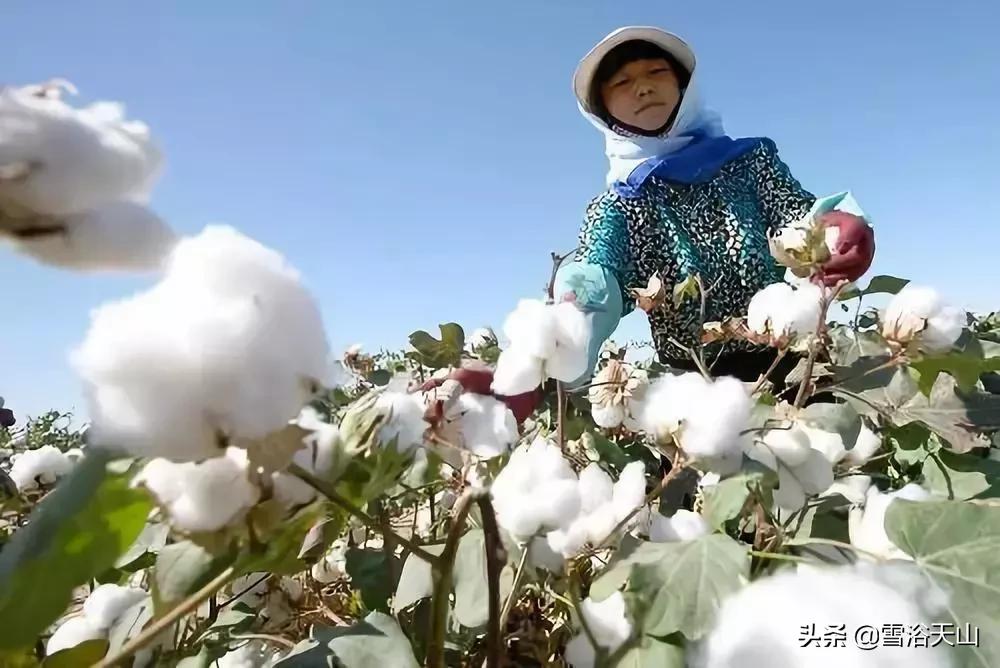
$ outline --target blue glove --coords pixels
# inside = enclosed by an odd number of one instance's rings
[[[567,385],[572,388],[589,381],[598,360],[601,346],[613,333],[620,322],[623,311],[622,292],[618,281],[613,272],[600,265],[583,262],[572,262],[562,266],[556,274],[554,286],[554,297],[556,302],[570,301],[575,303],[586,315],[591,327],[591,335],[588,350],[589,363],[586,372],[579,378]]]

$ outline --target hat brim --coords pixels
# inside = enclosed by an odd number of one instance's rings
[[[580,61],[573,78],[574,93],[581,107],[589,113],[593,113],[590,97],[594,77],[601,62],[610,51],[621,44],[631,41],[645,41],[655,44],[671,55],[693,75],[696,63],[695,54],[689,45],[678,36],[655,27],[631,26],[616,30],[602,40]]]

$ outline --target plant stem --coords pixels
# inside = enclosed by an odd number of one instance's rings
[[[120,664],[140,650],[152,643],[160,634],[183,617],[197,610],[199,606],[231,580],[234,576],[236,571],[234,566],[230,566],[220,573],[207,584],[166,613],[163,617],[155,620],[140,633],[127,642],[113,655],[105,658],[95,665],[96,668],[110,668]]]
[[[485,490],[478,488],[466,490],[455,504],[455,514],[442,553],[432,565],[433,585],[430,635],[427,642],[426,668],[445,668],[444,658],[445,640],[452,585],[452,574],[459,542],[469,511],[479,495],[486,494]]]
[[[562,381],[556,381],[557,395],[557,440],[560,451],[565,451],[565,408],[566,400],[564,387]]]
[[[549,282],[547,286],[546,293],[550,301],[550,302],[555,300],[554,293],[554,289],[556,277],[558,270],[564,261],[574,254],[578,250],[575,248],[563,256],[551,251],[550,255],[553,265]]]
[[[774,560],[787,561],[799,563],[809,563],[809,560],[793,555],[780,553],[751,550],[749,552],[752,556]]]
[[[813,545],[827,545],[843,549],[848,549],[856,553],[868,556],[878,561],[884,561],[883,557],[872,552],[857,547],[851,544],[831,539],[810,537],[800,539],[793,539],[785,542],[784,546],[791,547]]]
[[[778,353],[774,360],[764,374],[759,380],[751,392],[751,395],[756,394],[761,388],[787,353],[787,349],[783,348],[778,351]]]
[[[484,541],[489,599],[488,603],[487,654],[486,668],[500,668],[503,628],[501,624],[500,595],[500,574],[507,561],[507,555],[502,542],[493,506],[488,494],[480,494],[475,498],[483,520]]]
[[[280,645],[288,649],[291,649],[295,647],[295,643],[292,641],[282,637],[274,635],[249,633],[250,634],[238,634],[230,635],[231,639],[242,640],[260,640]]]
[[[522,545],[522,551],[514,577],[511,590],[504,604],[500,617],[500,625],[501,629],[505,629],[511,608],[518,595],[519,590],[525,569],[526,561],[529,553],[530,543],[526,543]]]
[[[322,494],[333,503],[339,506],[359,519],[368,527],[377,531],[382,531],[379,521],[369,515],[339,494],[332,485],[316,476],[293,462],[288,467],[288,472],[298,477]],[[392,531],[388,531],[392,539],[418,557],[431,564],[435,564],[438,558],[407,539]]]
[[[829,309],[847,282],[842,282],[828,295],[823,297],[814,340],[810,348],[803,380],[800,385],[793,406],[800,409],[806,400],[808,391],[812,385],[812,374],[816,358],[823,343],[823,338],[827,329],[826,324]]]

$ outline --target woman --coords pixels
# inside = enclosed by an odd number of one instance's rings
[[[626,27],[607,36],[581,62],[574,76],[574,89],[581,112],[605,135],[609,187],[588,204],[575,259],[558,270],[554,294],[560,301],[573,301],[592,317],[591,366],[584,378],[591,374],[600,347],[634,305],[633,288],[645,288],[654,275],[664,283],[669,297],[647,310],[654,344],[661,362],[675,368],[694,369],[688,350],[700,343],[702,325],[701,298],[689,299],[675,307],[669,288],[696,275],[706,290],[705,323],[745,315],[751,296],[785,274],[769,253],[768,235],[812,211],[817,198],[802,188],[779,157],[774,142],[766,138],[733,139],[725,135],[719,117],[703,108],[696,89],[696,61],[692,49],[679,37],[655,28]],[[826,284],[858,278],[870,265],[875,250],[871,229],[860,217],[853,216],[841,229],[835,253],[824,267]],[[709,345],[705,351],[716,375],[733,375],[747,381],[756,380],[773,361],[774,350],[729,341],[724,348]]]

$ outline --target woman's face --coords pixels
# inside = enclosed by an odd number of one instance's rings
[[[665,125],[680,101],[681,95],[677,76],[668,61],[656,58],[632,61],[623,66],[602,85],[600,91],[605,108],[613,118],[624,124],[650,132],[657,130]]]

